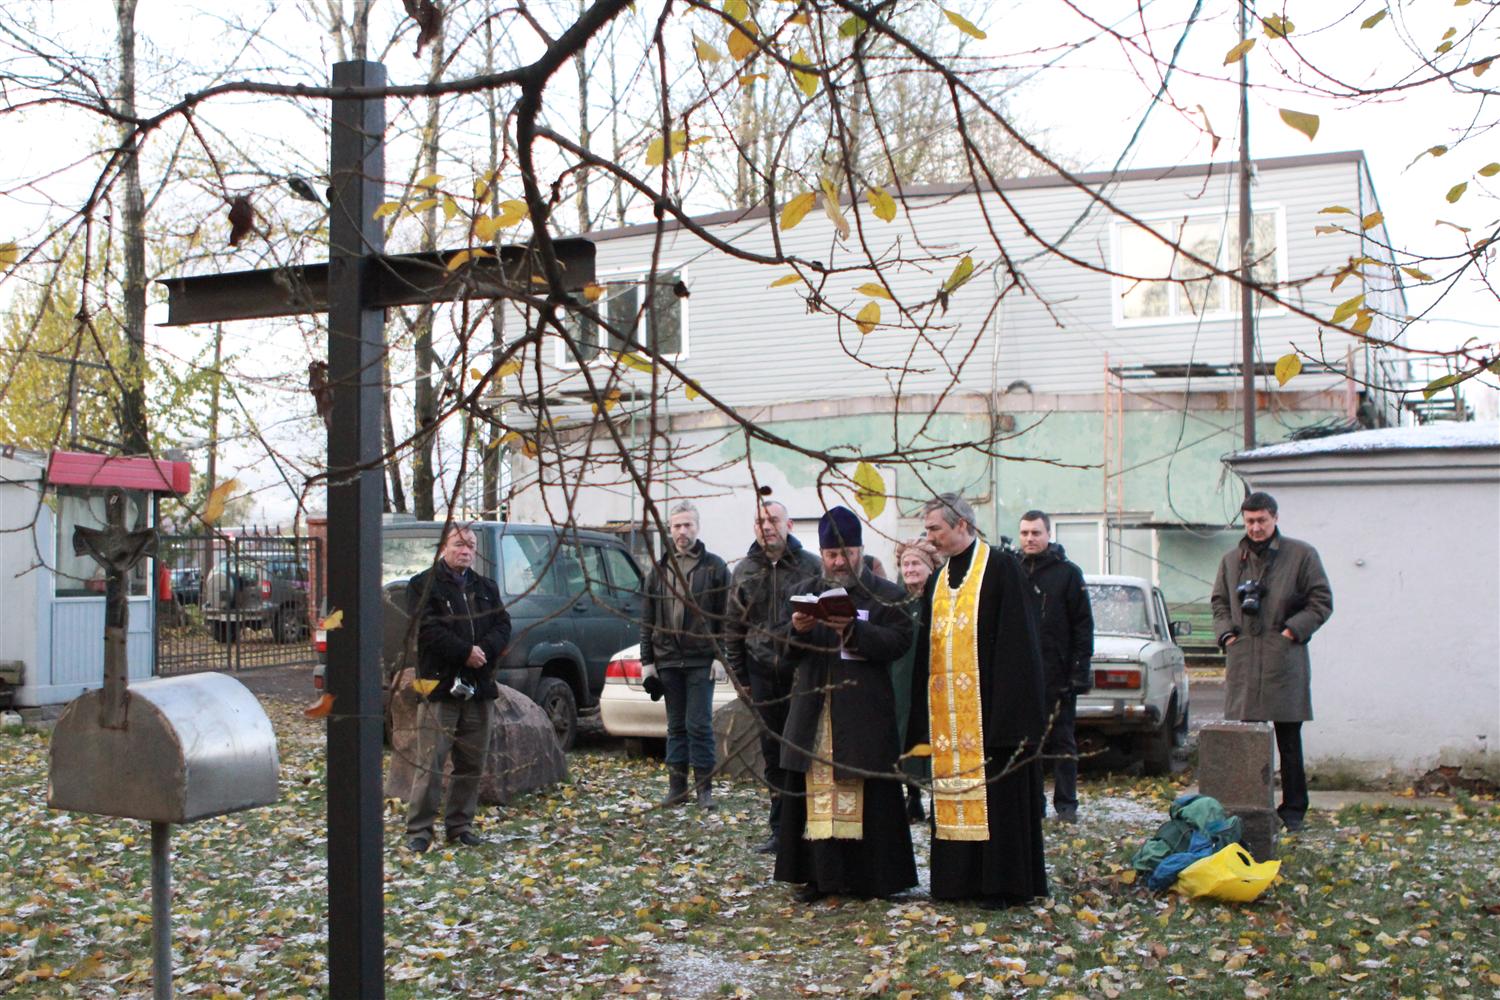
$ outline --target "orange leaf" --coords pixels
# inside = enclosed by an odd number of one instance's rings
[[[303,710],[304,716],[311,719],[324,718],[330,714],[335,700],[335,695],[324,692],[317,701]]]

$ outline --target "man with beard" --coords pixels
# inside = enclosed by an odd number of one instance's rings
[[[1093,615],[1081,568],[1068,560],[1061,545],[1050,541],[1051,519],[1044,511],[1032,510],[1023,515],[1018,525],[1023,567],[1037,599],[1041,646],[1045,676],[1045,701],[1049,714],[1047,733],[1042,748],[1043,758],[1050,762],[1054,777],[1053,805],[1058,821],[1076,824],[1078,757],[1075,729],[1077,695],[1087,693],[1092,687]]]
[[[782,733],[788,713],[794,668],[787,656],[786,635],[790,612],[788,604],[794,585],[818,574],[821,563],[791,534],[792,524],[784,504],[768,499],[758,506],[754,543],[733,571],[730,588],[726,640],[727,662],[742,688],[749,688],[752,706],[764,726],[760,740],[764,764],[764,777],[770,796],[770,838],[756,849],[761,853],[775,853],[786,775],[780,763]]]
[[[838,587],[847,592],[847,603],[827,596],[815,611],[795,609],[790,618],[788,658],[796,667],[792,700],[785,728],[781,764],[788,771],[774,878],[804,885],[797,897],[806,903],[830,894],[880,898],[916,885],[917,879],[898,766],[899,749],[890,666],[909,646],[913,627],[903,606],[906,596],[900,586],[878,578],[863,567],[862,529],[856,514],[841,506],[830,509],[818,523],[822,573],[798,586],[801,593],[822,596]]]
[[[973,508],[958,494],[945,492],[923,506],[927,538],[948,561],[928,582],[927,605],[919,632],[908,743],[930,742],[933,783],[931,892],[934,899],[974,899],[990,909],[1024,903],[1047,893],[1042,831],[1042,777],[1037,753],[1045,729],[1044,680],[1033,605],[1019,560],[978,540]]]

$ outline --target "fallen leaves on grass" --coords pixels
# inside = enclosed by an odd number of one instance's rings
[[[653,809],[666,784],[660,762],[630,760],[597,738],[571,756],[569,782],[479,815],[488,846],[411,855],[401,850],[402,812],[395,802],[386,803],[385,895],[388,993],[393,997],[560,995],[577,997],[948,996],[1421,996],[1434,983],[1479,996],[1500,986],[1492,861],[1500,850],[1500,815],[1489,801],[1465,798],[1449,815],[1400,810],[1316,814],[1304,835],[1283,842],[1283,877],[1253,906],[1207,903],[1151,894],[1126,878],[1130,852],[1161,823],[1181,781],[1086,777],[1079,826],[1046,829],[1051,897],[1002,912],[930,901],[922,891],[888,901],[836,899],[805,907],[770,878],[770,860],[751,851],[764,836],[765,798],[754,783],[719,783],[717,812]],[[281,800],[275,806],[174,828],[174,958],[182,996],[322,997],[327,991],[323,727],[288,705],[270,703],[281,751]],[[150,996],[149,837],[144,823],[50,812],[45,808],[46,738],[27,733],[0,739],[0,993],[16,997]],[[917,827],[919,864],[926,864],[925,828]]]

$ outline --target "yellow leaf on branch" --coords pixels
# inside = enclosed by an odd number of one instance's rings
[[[1492,162],[1479,169],[1478,174],[1484,177],[1491,177],[1500,172],[1500,162]]]
[[[878,298],[893,301],[893,298],[889,291],[881,284],[874,282],[867,282],[856,287],[854,291],[868,296],[874,298]]]
[[[335,609],[319,623],[319,628],[328,631],[333,631],[342,628],[344,614],[342,609]]]
[[[15,242],[8,242],[0,243],[0,271],[8,270],[18,262],[20,255],[19,247]]]
[[[811,72],[794,69],[792,73],[795,82],[805,97],[812,98],[818,90],[819,80],[818,76]],[[798,48],[792,56],[792,62],[805,65],[812,63],[804,49]]]
[[[1368,230],[1383,223],[1383,212],[1377,211],[1368,214],[1361,219],[1361,230]]]
[[[731,56],[735,59],[741,61],[746,59],[756,51],[756,45],[754,39],[758,33],[757,28],[750,22],[746,21],[730,31],[726,44]]]
[[[878,303],[872,301],[865,304],[856,315],[856,325],[862,334],[868,334],[874,330],[881,320],[881,309]]]
[[[484,379],[484,374],[478,367],[471,367],[469,374],[474,381],[478,381]]]
[[[1388,13],[1388,9],[1383,8],[1362,21],[1360,27],[1362,29],[1369,29],[1374,27],[1382,21]]]
[[[1223,60],[1223,65],[1228,65],[1240,61],[1257,43],[1257,39],[1252,37],[1244,40],[1232,47],[1226,54]]]
[[[693,39],[697,58],[704,63],[718,63],[723,59],[722,54],[710,43],[693,34]]]
[[[956,266],[942,287],[942,292],[949,293],[955,291],[969,280],[972,276],[975,266],[971,257],[966,255]]]
[[[856,499],[868,519],[872,520],[879,516],[885,508],[887,500],[885,483],[878,469],[869,463],[861,461],[857,466],[852,478],[856,488]]]
[[[389,201],[379,205],[372,214],[373,219],[378,220],[396,214],[401,208],[401,202]]]
[[[222,517],[231,493],[240,487],[237,479],[231,478],[220,483],[211,491],[207,499],[202,515],[203,522],[208,525],[214,524]]]
[[[602,285],[592,282],[585,285],[582,291],[585,301],[589,303],[594,303],[600,300],[604,296],[606,289]]]
[[[419,188],[432,188],[443,181],[446,177],[436,173],[432,173],[415,182],[415,187]]]
[[[881,187],[874,187],[867,190],[865,197],[875,215],[884,221],[889,222],[893,221],[897,213],[897,205],[895,199]]]
[[[684,383],[684,392],[687,399],[691,401],[697,400],[701,398],[701,393],[691,382]]]
[[[523,199],[511,199],[500,202],[500,214],[494,221],[497,229],[503,229],[513,227],[526,219],[529,213],[528,205]]]
[[[780,217],[780,225],[783,230],[790,230],[800,223],[816,203],[816,193],[809,191],[795,196],[783,206]]]
[[[496,380],[517,374],[522,370],[522,363],[518,360],[513,359],[505,363],[495,372]]]
[[[1278,110],[1280,117],[1284,123],[1305,135],[1310,140],[1315,139],[1320,123],[1320,119],[1318,115],[1283,108]]]
[[[782,287],[804,281],[801,275],[794,272],[783,276],[770,283],[769,288],[773,288]]]
[[[1302,371],[1302,363],[1300,357],[1294,353],[1289,353],[1279,358],[1275,363],[1274,372],[1280,386],[1284,386]]]
[[[438,199],[434,197],[430,197],[421,200],[411,208],[411,213],[416,214],[421,213],[433,208],[436,208],[438,204]]]
[[[1460,182],[1452,187],[1447,193],[1445,197],[1450,204],[1455,203],[1462,198],[1467,189],[1468,182]]]
[[[1345,301],[1336,308],[1332,318],[1332,323],[1336,325],[1342,323],[1357,312],[1364,304],[1365,296],[1363,293]]]
[[[1420,281],[1429,282],[1433,280],[1432,276],[1416,267],[1410,266],[1405,266],[1400,269],[1413,279]]]
[[[933,754],[933,750],[930,744],[926,743],[915,744],[904,756],[911,758],[930,758]]]
[[[943,13],[950,22],[962,32],[976,39],[983,40],[987,38],[987,34],[961,15],[951,10],[943,8]]]
[[[824,195],[824,205],[825,213],[833,224],[840,238],[847,239],[850,234],[850,226],[839,206],[839,193],[830,179],[824,178],[821,183],[822,190]]]

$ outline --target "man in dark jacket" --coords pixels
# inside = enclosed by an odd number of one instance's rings
[[[787,770],[788,792],[783,801],[774,879],[804,885],[798,898],[809,902],[829,893],[879,898],[917,884],[902,781],[897,766],[900,751],[890,667],[910,646],[913,628],[902,586],[875,577],[862,563],[862,528],[855,513],[840,506],[830,509],[819,524],[822,572],[798,586],[800,593],[822,595],[835,588],[846,590],[850,605],[840,611],[829,604],[815,613],[797,611],[790,616],[788,656],[796,668],[792,700],[783,734],[781,765]]]
[[[1043,757],[1051,763],[1054,776],[1053,807],[1058,820],[1067,823],[1077,822],[1077,750],[1075,727],[1077,695],[1087,693],[1092,687],[1093,618],[1081,568],[1067,560],[1062,546],[1050,541],[1051,518],[1039,509],[1025,512],[1018,526],[1023,565],[1037,600],[1041,649],[1050,726],[1043,744]]]
[[[1311,721],[1309,640],[1332,614],[1331,587],[1316,550],[1310,544],[1281,535],[1277,526],[1278,508],[1272,495],[1255,491],[1247,496],[1241,507],[1246,536],[1222,559],[1211,595],[1215,633],[1226,654],[1225,720],[1273,722],[1280,765],[1282,801],[1277,810],[1287,829],[1300,831],[1309,805],[1300,734],[1303,721]]]
[[[418,760],[406,818],[407,848],[421,854],[431,846],[443,787],[445,765],[451,752],[453,761],[444,826],[447,842],[475,847],[483,840],[471,829],[490,740],[494,700],[499,696],[496,671],[511,634],[511,624],[495,582],[473,571],[478,539],[469,528],[454,524],[446,530],[435,566],[411,578],[407,588],[407,609],[417,628],[417,676],[413,685],[421,697],[418,713]]]
[[[770,499],[760,504],[754,530],[757,539],[733,571],[729,595],[726,646],[728,662],[742,688],[749,688],[753,706],[765,727],[760,740],[764,764],[764,778],[770,793],[770,838],[757,849],[761,853],[775,853],[782,795],[786,788],[786,773],[780,765],[781,742],[777,737],[782,733],[789,705],[795,666],[788,660],[784,638],[789,617],[788,598],[795,592],[794,585],[819,574],[820,560],[804,548],[794,535],[786,506]]]
[[[655,688],[665,696],[668,726],[666,752],[670,788],[662,803],[673,806],[686,800],[688,763],[694,770],[697,806],[712,809],[711,777],[715,764],[715,748],[712,724],[713,662],[721,653],[729,579],[726,563],[698,540],[700,524],[697,508],[686,500],[673,506],[669,513],[670,548],[652,570],[646,585],[640,636],[640,660],[648,689]]]

